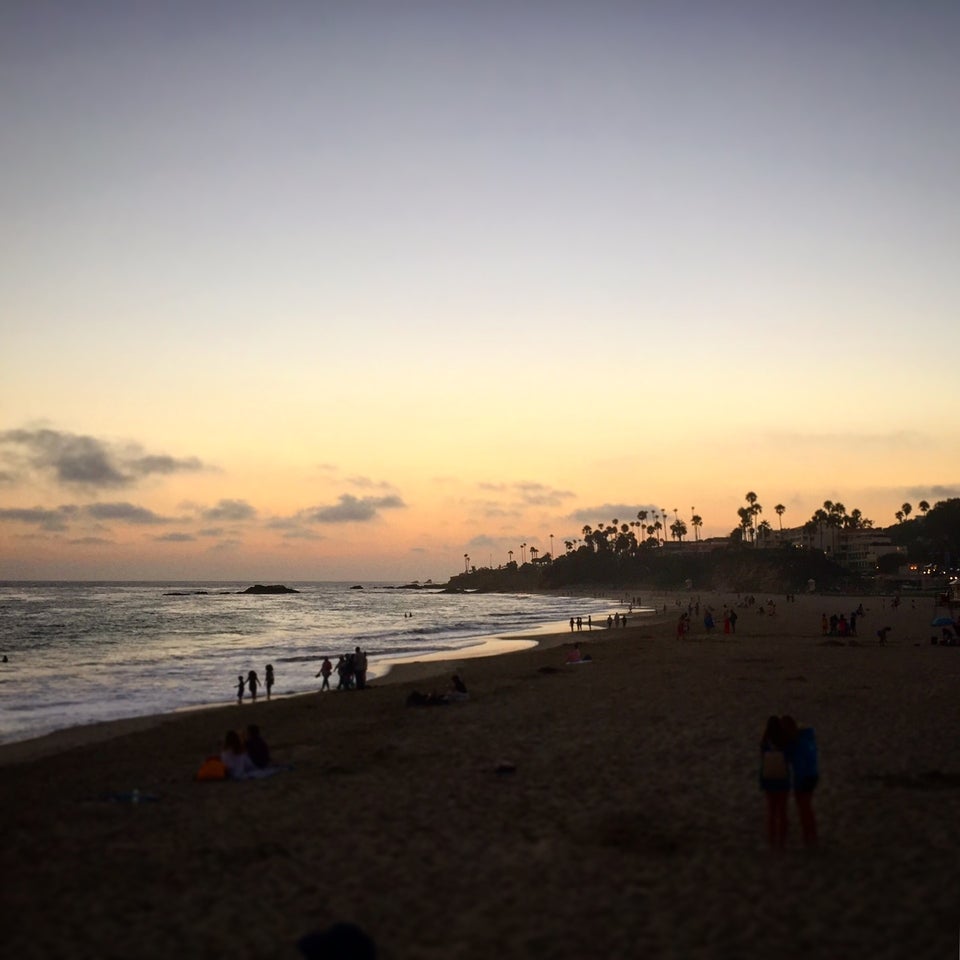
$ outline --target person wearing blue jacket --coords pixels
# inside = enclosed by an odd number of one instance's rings
[[[791,782],[799,817],[804,845],[808,847],[814,846],[817,841],[817,824],[812,805],[812,797],[819,780],[818,752],[814,731],[811,727],[799,727],[792,716],[782,716],[781,721],[781,729],[784,737],[786,757],[790,768]]]

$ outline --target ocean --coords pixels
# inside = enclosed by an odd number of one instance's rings
[[[276,680],[274,696],[304,693],[320,688],[316,675],[322,658],[350,652],[358,645],[368,653],[370,678],[382,676],[393,661],[439,655],[455,659],[488,639],[564,626],[571,616],[604,618],[615,605],[609,599],[521,594],[446,594],[435,588],[406,589],[400,584],[319,582],[286,584],[299,592],[279,595],[244,595],[249,582],[0,582],[0,653],[8,662],[0,664],[0,743],[19,741],[75,725],[155,714],[235,700],[238,676],[254,668],[263,682],[266,664],[273,664]]]

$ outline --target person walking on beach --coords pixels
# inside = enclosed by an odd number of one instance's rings
[[[330,688],[329,679],[333,669],[329,657],[325,657],[323,661],[319,672],[317,673],[316,677],[322,677],[321,692],[325,689],[329,692]]]
[[[786,744],[781,721],[778,716],[770,715],[760,745],[760,788],[764,792],[766,803],[766,830],[768,843],[771,849],[779,850],[784,847],[787,829],[787,804],[790,788],[789,772],[785,748]]]
[[[265,670],[265,686],[267,699],[270,700],[272,688],[275,682],[274,675],[274,669],[272,664],[267,664]]]
[[[735,610],[731,609],[729,616],[730,624],[730,632],[735,635],[736,632],[736,623],[738,618]]]
[[[249,670],[247,677],[247,686],[252,700],[255,704],[257,696],[257,690],[260,682],[257,674],[255,670]]]
[[[793,791],[801,827],[803,842],[806,847],[816,846],[817,841],[817,825],[812,806],[812,793],[819,782],[818,755],[814,731],[811,727],[799,727],[793,717],[786,715],[781,718],[781,729],[784,741],[785,753],[790,769]]]
[[[245,679],[241,674],[238,678],[237,699],[238,705],[242,703],[245,687]]]

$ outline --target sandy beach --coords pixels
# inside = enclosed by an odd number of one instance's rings
[[[4,954],[19,957],[298,957],[297,938],[342,920],[359,924],[387,960],[501,958],[954,957],[960,942],[960,760],[956,751],[960,648],[930,645],[933,600],[908,600],[895,612],[877,598],[778,596],[775,617],[740,608],[736,635],[706,634],[698,616],[687,639],[677,640],[675,597],[666,612],[619,629],[546,636],[535,649],[455,663],[411,663],[361,692],[319,694],[81,728],[0,748]],[[815,796],[821,844],[803,850],[793,805],[786,851],[768,851],[757,774],[759,737],[770,713],[788,713],[817,729],[822,779]],[[284,771],[260,781],[199,783],[192,776],[225,733],[257,722]],[[471,693],[468,702],[422,709],[405,705],[410,691],[446,690],[450,673],[461,666]],[[820,614],[849,613],[862,601],[866,611],[855,640],[822,637]],[[573,638],[594,661],[570,667],[563,662]],[[699,595],[718,612],[737,597]],[[890,625],[889,643],[879,646],[874,631]],[[140,803],[121,800],[137,787]]]

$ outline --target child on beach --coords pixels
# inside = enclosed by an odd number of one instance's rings
[[[785,749],[786,745],[780,717],[772,715],[768,719],[761,742],[760,787],[765,794],[766,804],[766,828],[768,843],[772,849],[782,849],[785,843],[787,827],[787,803],[790,787],[789,773]]]
[[[245,678],[241,675],[238,676],[237,699],[238,704],[241,704],[243,699],[245,687]]]
[[[271,699],[271,693],[274,682],[274,669],[272,664],[267,664],[265,670],[265,683],[267,699]]]
[[[257,689],[259,685],[259,679],[255,670],[249,670],[247,677],[247,686],[252,700],[255,704],[257,695]]]

